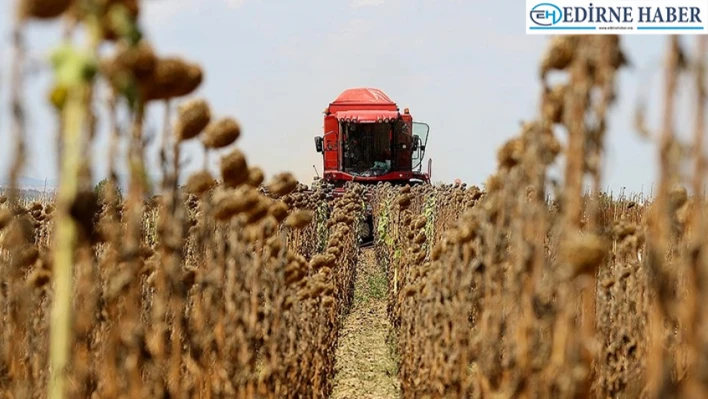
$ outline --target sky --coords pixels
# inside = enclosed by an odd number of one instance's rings
[[[476,2],[457,0],[153,0],[144,2],[141,20],[147,37],[160,55],[181,55],[201,65],[205,72],[203,84],[193,95],[208,99],[215,117],[232,116],[242,125],[242,135],[236,145],[244,151],[250,164],[262,167],[267,178],[284,171],[292,171],[301,182],[310,184],[316,170],[321,174],[322,155],[315,151],[314,137],[322,134],[322,110],[348,87],[374,87],[384,90],[401,108],[408,107],[415,120],[426,122],[430,127],[426,156],[433,159],[432,181],[452,182],[455,178],[480,186],[495,169],[497,148],[518,133],[520,121],[536,118],[540,89],[538,65],[550,37],[525,35],[524,4],[516,0]],[[603,186],[613,191],[648,192],[655,181],[657,156],[655,144],[639,136],[634,126],[634,110],[639,96],[649,96],[649,126],[657,130],[662,86],[660,69],[668,38],[664,36],[622,36],[622,46],[634,66],[618,75],[619,100],[610,112]],[[46,99],[52,77],[45,65],[48,52],[61,42],[60,23],[32,22],[26,29],[27,47],[33,63],[26,78],[24,98],[28,120],[29,155],[22,176],[41,180],[58,178],[55,151],[56,118]],[[10,22],[15,1],[0,1],[0,180],[7,176],[13,155],[9,115]],[[107,148],[106,120],[101,118],[92,154],[96,180],[105,177]],[[204,163],[199,144],[184,145],[185,163],[189,171],[199,170]],[[689,136],[691,127],[690,99],[684,96],[679,111],[679,134]],[[148,127],[159,130],[164,110],[160,103],[148,108]],[[147,149],[153,174],[157,174],[157,144]],[[217,171],[218,155],[209,158],[209,166]],[[695,38],[687,36],[685,42],[692,47]]]

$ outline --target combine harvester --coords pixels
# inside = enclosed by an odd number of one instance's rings
[[[423,173],[421,169],[430,127],[425,123],[414,121],[407,107],[401,113],[399,107],[381,90],[374,88],[352,88],[344,91],[324,111],[324,135],[315,137],[316,151],[323,154],[323,177],[315,177],[315,184],[324,184],[333,188],[333,197],[338,198],[344,191],[344,185],[348,182],[356,182],[362,184],[374,184],[385,182],[400,186],[405,185],[430,184],[432,160],[428,161],[427,172]],[[374,232],[371,212],[371,208],[367,206],[367,231],[362,238],[362,245],[368,245],[373,242]]]

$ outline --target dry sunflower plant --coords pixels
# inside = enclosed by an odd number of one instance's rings
[[[404,398],[493,397],[545,398],[614,397],[630,398],[705,397],[708,381],[702,372],[706,350],[705,314],[700,308],[706,274],[702,188],[705,165],[700,151],[688,158],[673,129],[674,101],[678,77],[683,73],[694,76],[697,106],[693,149],[702,148],[705,95],[704,67],[705,40],[700,37],[696,56],[690,61],[677,36],[670,37],[667,55],[664,119],[659,142],[660,177],[658,193],[650,200],[634,194],[616,196],[600,191],[607,113],[616,98],[615,85],[618,71],[627,64],[617,36],[568,36],[553,37],[539,67],[542,84],[537,120],[522,123],[520,134],[498,149],[498,170],[485,183],[484,188],[463,185],[421,186],[398,189],[381,184],[372,195],[377,229],[377,256],[389,272],[389,316],[393,326],[392,343],[400,359],[399,376]],[[564,183],[556,184],[548,176],[548,167],[564,155]],[[693,159],[694,181],[683,181],[679,172],[683,159]],[[552,87],[545,82],[550,72],[563,74],[566,80]],[[639,112],[638,130],[647,131]],[[564,148],[556,135],[567,134]],[[590,192],[583,191],[583,182],[591,182]],[[688,196],[688,184],[696,195]]]
[[[235,146],[242,132],[236,119],[213,114],[207,99],[192,96],[206,73],[200,65],[181,56],[159,54],[141,33],[139,1],[126,0],[24,0],[19,2],[13,35],[17,58],[13,60],[14,70],[22,70],[25,23],[33,19],[63,19],[68,34],[53,54],[54,84],[49,96],[59,121],[60,187],[56,197],[34,202],[23,200],[15,189],[24,154],[23,80],[13,80],[13,127],[18,150],[11,175],[12,185],[0,199],[0,308],[3,338],[0,348],[0,398],[161,397],[237,397],[242,398],[327,397],[331,389],[339,322],[351,303],[358,251],[356,232],[360,222],[362,189],[353,186],[337,201],[323,202],[323,191],[305,191],[289,172],[266,179],[262,169],[249,163],[244,153]],[[163,179],[157,195],[149,196],[146,175],[144,119],[148,106],[164,103],[165,114],[160,155]],[[99,190],[91,185],[93,172],[85,155],[94,137],[99,106],[106,106],[111,134],[109,179]],[[219,176],[214,176],[206,167],[180,184],[180,146],[192,140],[200,141],[206,154],[221,150]],[[115,172],[120,131],[117,114],[123,109],[130,115],[128,167],[131,173],[124,199]],[[97,96],[102,83],[110,90],[107,101]],[[72,33],[79,30],[85,33],[81,44]],[[179,103],[174,118],[169,113],[172,103]],[[108,54],[98,51],[107,44]]]

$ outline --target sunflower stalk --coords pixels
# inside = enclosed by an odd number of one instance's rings
[[[72,317],[73,267],[78,236],[78,228],[71,215],[71,210],[78,191],[84,135],[90,115],[89,105],[91,97],[93,79],[97,71],[96,52],[101,36],[101,31],[97,19],[90,16],[86,18],[90,36],[90,51],[80,51],[68,43],[62,46],[51,56],[56,78],[54,93],[64,93],[55,104],[60,109],[63,127],[62,132],[62,142],[61,179],[57,197],[56,236],[54,259],[54,295],[51,319],[50,352],[50,376],[48,388],[48,398],[53,399],[65,398],[67,391],[67,367],[69,363],[72,334]]]

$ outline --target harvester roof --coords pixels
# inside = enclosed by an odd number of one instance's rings
[[[334,105],[363,104],[392,105],[396,105],[382,90],[374,88],[351,88],[342,92],[331,104]]]

